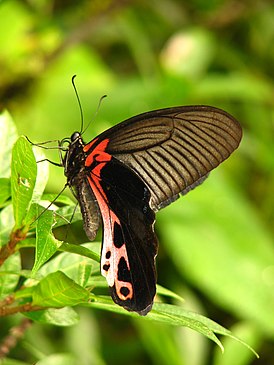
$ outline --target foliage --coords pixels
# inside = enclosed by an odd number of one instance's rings
[[[75,317],[75,312],[67,307],[72,307],[76,305],[83,305],[111,311],[124,314],[124,310],[111,302],[110,298],[103,295],[97,295],[93,293],[97,286],[96,278],[99,274],[98,267],[99,258],[97,253],[84,246],[78,246],[74,244],[64,244],[55,238],[52,230],[57,222],[56,217],[60,216],[58,210],[44,209],[40,202],[43,198],[41,189],[45,186],[41,178],[37,179],[37,163],[30,144],[25,137],[20,137],[16,142],[12,150],[11,176],[10,181],[11,188],[3,198],[6,207],[13,216],[14,224],[9,236],[1,243],[0,258],[1,269],[0,274],[0,286],[2,290],[0,306],[0,315],[5,316],[17,313],[27,313],[27,317],[38,322],[65,326],[72,324]],[[223,350],[223,348],[215,333],[226,335],[233,337],[231,333],[215,323],[200,315],[186,311],[179,306],[158,303],[154,305],[154,310],[148,315],[147,319],[175,325],[183,325],[199,332],[217,343]],[[22,269],[19,258],[19,249],[25,249],[34,245],[33,232],[36,227],[35,256],[32,272]],[[5,113],[2,117],[3,130],[14,130],[9,114]],[[61,308],[61,312],[67,310],[62,322],[57,311],[52,316],[52,309]],[[176,298],[178,296],[160,287],[158,293]],[[65,252],[58,255],[55,260],[52,257],[60,247]],[[13,137],[13,133],[3,141],[6,146],[10,145],[9,140]],[[9,147],[4,155],[8,159],[10,151]],[[77,260],[73,257],[73,253],[80,255]],[[133,313],[126,313],[130,316],[139,316]],[[10,209],[9,199],[12,204],[12,209]],[[18,282],[20,277],[26,279]],[[1,222],[1,229],[5,225]],[[40,175],[46,177],[47,173]],[[58,316],[60,321],[55,321]],[[38,213],[42,208],[42,214]]]
[[[49,308],[1,318],[0,343],[6,341],[9,327],[20,328],[22,318],[32,318],[33,324],[25,330],[25,337],[2,363],[11,364],[17,360],[22,364],[78,363],[87,364],[148,363],[167,364],[264,364],[273,362],[273,309],[274,257],[273,240],[274,196],[273,123],[274,29],[273,22],[274,10],[272,2],[197,1],[187,2],[159,0],[147,3],[135,1],[24,2],[7,0],[0,2],[1,80],[0,84],[1,106],[10,109],[20,133],[35,141],[61,139],[79,128],[79,114],[70,81],[72,74],[77,74],[77,84],[85,114],[92,123],[85,133],[86,140],[113,124],[140,112],[168,106],[188,104],[207,104],[221,107],[237,117],[244,129],[244,137],[239,150],[200,187],[157,214],[156,230],[160,240],[158,263],[159,283],[185,298],[184,305],[170,295],[164,297],[165,289],[158,287],[159,298],[172,304],[157,303],[152,313],[146,319],[134,318],[118,308],[108,299],[105,282],[99,276],[99,243],[86,243],[78,211],[69,232],[63,217],[70,219],[75,206],[70,197],[63,195],[33,224],[33,218],[41,212],[64,186],[63,172],[51,165],[46,193],[44,189],[48,178],[47,163],[36,163],[29,144],[23,136],[17,140],[17,131],[8,114],[2,114],[0,121],[1,144],[0,149],[0,247],[12,241],[1,269],[0,292],[4,307],[32,309],[41,305],[45,295]],[[223,328],[193,312],[202,313],[229,327],[233,334],[243,339],[260,353],[261,359],[257,360],[251,352],[229,337],[224,338],[225,353],[210,350],[210,343],[194,332],[162,323],[168,317],[169,323],[192,326],[217,341],[213,334],[228,333]],[[96,117],[92,117],[103,94],[109,94],[103,101]],[[46,150],[48,159],[58,162],[58,154]],[[36,160],[45,158],[35,148]],[[10,178],[11,152],[14,142],[12,169]]]

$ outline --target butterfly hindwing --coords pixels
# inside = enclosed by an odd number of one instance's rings
[[[144,182],[128,167],[113,157],[103,152],[106,144],[104,141],[95,146],[85,147],[86,152],[90,154],[85,165],[89,172],[87,178],[96,198],[101,212],[104,230],[101,257],[101,272],[106,278],[114,301],[128,310],[144,315],[151,309],[156,290],[155,258],[157,253],[158,243],[154,230],[155,214],[149,204],[151,195]]]

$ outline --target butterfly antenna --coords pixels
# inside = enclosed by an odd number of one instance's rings
[[[100,100],[99,100],[97,108],[95,113],[93,117],[88,124],[81,134],[82,134],[87,130],[91,123],[96,117],[99,111],[101,104],[103,100],[103,99],[107,97],[107,95],[102,95],[104,96],[101,96]]]
[[[83,134],[84,122],[83,112],[80,99],[75,83],[75,81],[74,81],[76,77],[76,76],[75,74],[72,78],[72,83],[76,96],[78,104],[80,110],[81,122],[81,127],[80,132],[81,136]]]
[[[100,108],[102,101],[108,95],[103,95],[100,99],[95,113],[94,116],[88,124],[84,130],[84,121],[83,112],[80,99],[75,83],[75,79],[76,75],[75,74],[72,78],[72,83],[77,99],[80,111],[81,120],[81,124],[80,135],[85,134],[83,133],[87,130],[91,123],[96,117]]]

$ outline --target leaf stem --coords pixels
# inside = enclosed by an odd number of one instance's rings
[[[21,229],[17,229],[17,230],[11,232],[9,242],[0,249],[0,267],[1,267],[8,257],[12,255],[15,252],[17,243],[25,239],[27,233],[25,232]]]
[[[44,307],[33,305],[30,303],[24,303],[26,304],[15,306],[6,306],[0,307],[0,317],[4,317],[10,315],[18,313],[21,313],[33,311],[44,310],[48,308]]]

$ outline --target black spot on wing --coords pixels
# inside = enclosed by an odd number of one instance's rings
[[[123,287],[120,289],[120,293],[125,297],[127,297],[128,296],[130,292],[128,288],[127,287]]]
[[[130,270],[128,269],[126,261],[124,257],[121,257],[121,258],[118,265],[118,280],[121,281],[127,282],[131,282],[131,277]]]
[[[106,259],[110,259],[111,255],[111,251],[107,251],[106,256],[105,254]]]
[[[119,248],[124,244],[124,240],[122,232],[120,225],[116,222],[114,224],[114,234],[113,241],[116,248]]]
[[[110,264],[104,264],[103,266],[103,270],[108,271],[110,267]]]

